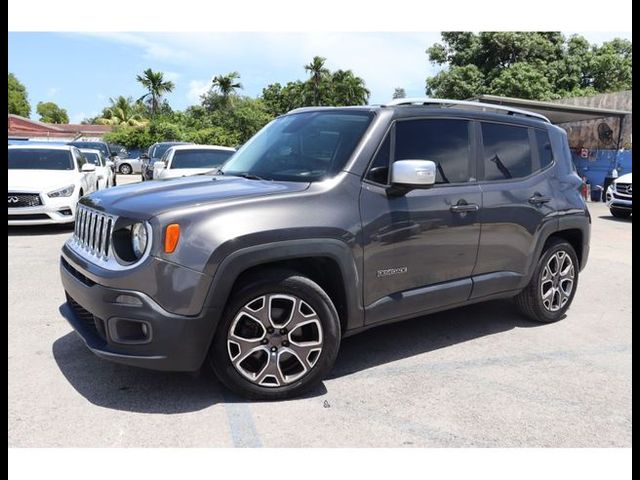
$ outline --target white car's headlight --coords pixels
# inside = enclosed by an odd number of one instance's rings
[[[64,187],[47,193],[48,196],[52,198],[59,197],[68,197],[72,195],[75,189],[75,185],[71,185]]]
[[[141,258],[145,252],[147,248],[148,242],[148,236],[147,229],[144,223],[134,223],[131,228],[131,237],[132,247],[134,254],[137,259]]]

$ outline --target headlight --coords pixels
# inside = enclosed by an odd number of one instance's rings
[[[134,223],[131,228],[131,241],[133,252],[138,260],[145,252],[148,244],[148,236],[146,226],[142,223]]]
[[[75,189],[75,185],[71,185],[50,192],[46,194],[51,198],[60,197],[68,197],[72,195]]]

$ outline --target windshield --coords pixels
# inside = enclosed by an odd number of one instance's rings
[[[150,155],[149,156],[153,159],[158,159],[162,157],[170,147],[181,144],[179,143],[166,143],[162,144],[158,144],[154,146]]]
[[[253,175],[269,180],[292,181],[316,181],[331,177],[338,173],[344,166],[369,125],[373,116],[371,112],[355,111],[316,111],[288,115],[278,118],[266,126],[244,145],[220,170],[226,175]]]
[[[88,162],[89,162],[99,167],[103,166],[100,160],[100,156],[96,153],[90,152],[84,152],[83,150],[82,154],[83,153]]]
[[[54,170],[74,170],[74,165],[70,151],[66,150],[34,149],[8,149],[8,169],[27,169]]]
[[[109,157],[109,153],[110,153],[106,144],[101,142],[70,142],[69,144],[77,147],[80,149],[92,149],[99,150],[105,157]]]
[[[213,150],[195,149],[193,150],[179,150],[175,151],[170,167],[171,169],[190,168],[205,168],[212,169],[220,166],[233,155],[234,151],[220,150]]]

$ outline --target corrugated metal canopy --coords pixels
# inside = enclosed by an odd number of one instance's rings
[[[501,105],[519,108],[544,115],[554,124],[558,124],[603,118],[608,117],[622,117],[633,113],[630,111],[616,110],[574,105],[543,101],[539,101],[491,95],[480,95],[480,96],[469,99],[483,103]]]

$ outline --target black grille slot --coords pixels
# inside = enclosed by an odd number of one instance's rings
[[[8,214],[8,219],[11,220],[48,220],[51,218],[46,214]]]
[[[73,267],[66,259],[62,257],[61,262],[62,264],[68,272],[83,283],[88,286],[92,286],[96,284],[96,283],[88,277],[84,275]]]
[[[101,319],[95,316],[85,309],[66,293],[67,301],[80,321],[93,333],[103,340],[106,340],[106,335],[105,322]]]
[[[30,207],[37,206],[41,206],[42,202],[39,194],[27,193],[8,193],[8,208]]]

